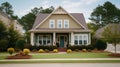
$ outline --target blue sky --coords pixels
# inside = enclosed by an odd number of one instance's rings
[[[116,7],[120,8],[120,0],[0,0],[0,4],[7,1],[8,2],[13,6],[13,8],[15,15],[18,15],[20,17],[28,13],[32,8],[36,7],[40,7],[42,6],[44,8],[51,7],[49,6],[54,6],[56,8],[59,6],[61,6],[67,11],[71,13],[83,13],[86,20],[88,22],[91,20],[87,19],[91,16],[90,15],[94,8],[95,8],[99,5],[102,5],[104,2],[109,1],[115,5],[116,5]]]

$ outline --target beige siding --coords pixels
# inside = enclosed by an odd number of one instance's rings
[[[81,28],[81,26],[76,22],[68,15],[66,14],[62,15],[58,14],[60,15],[54,14],[52,15],[44,22],[38,27],[41,28],[49,28],[49,20],[51,19],[55,20],[55,28],[57,28],[57,20],[60,19],[62,20],[62,28],[64,28],[64,22],[63,24],[64,20],[69,20],[69,28]]]

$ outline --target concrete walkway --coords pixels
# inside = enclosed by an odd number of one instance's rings
[[[1,61],[50,61],[53,60],[51,61],[62,60],[120,60],[120,58],[56,58],[52,59],[6,59],[0,60]]]

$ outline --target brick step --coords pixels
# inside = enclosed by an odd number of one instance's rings
[[[67,48],[65,48],[61,47],[63,48],[58,48],[59,52],[66,52],[67,50]]]

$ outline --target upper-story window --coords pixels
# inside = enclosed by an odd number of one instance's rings
[[[69,20],[64,20],[64,28],[69,28]]]
[[[57,20],[57,28],[62,28],[62,20]]]
[[[49,23],[49,28],[55,28],[55,20],[50,20]]]

